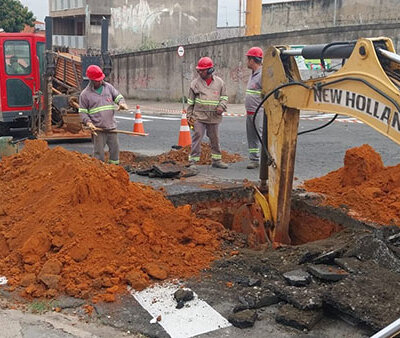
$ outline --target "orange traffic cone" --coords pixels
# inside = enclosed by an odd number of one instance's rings
[[[142,117],[139,104],[138,106],[137,104],[136,109],[135,119],[134,123],[133,132],[142,133],[144,134],[145,133],[143,124]]]
[[[186,112],[184,109],[182,112],[182,115],[180,129],[179,138],[178,142],[178,146],[184,147],[188,145],[191,145],[192,142],[191,139],[190,129],[188,124]]]

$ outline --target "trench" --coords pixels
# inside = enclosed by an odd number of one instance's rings
[[[361,222],[353,219],[336,209],[331,208],[318,205],[318,200],[307,198],[300,193],[294,192],[292,199],[291,217],[289,234],[292,241],[291,245],[299,245],[328,238],[347,227],[351,227],[364,226]],[[225,228],[232,230],[235,215],[241,206],[245,205],[249,205],[254,202],[253,195],[253,190],[251,187],[241,186],[241,187],[200,191],[172,195],[166,196],[172,201],[175,206],[190,204],[194,213],[201,218],[211,219],[224,225]]]

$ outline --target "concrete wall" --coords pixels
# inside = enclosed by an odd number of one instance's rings
[[[111,15],[110,28],[110,48],[130,50],[138,49],[142,45],[147,46],[151,48],[152,44],[171,39],[184,38],[194,34],[208,33],[216,30],[217,16],[217,0],[162,0],[157,1],[153,0],[113,0],[113,5],[110,11]]]
[[[263,5],[262,26],[262,33],[280,32],[290,30],[308,29],[334,26],[335,16],[335,0],[304,0],[302,1],[296,1]],[[375,23],[387,23],[400,21],[399,0],[336,0],[336,25],[353,25]]]
[[[259,46],[264,49],[271,45],[291,44],[296,45],[328,43],[334,41],[348,41],[363,37],[387,36],[393,39],[396,49],[400,48],[399,42],[400,24],[379,24],[373,25],[348,26],[261,35],[253,37],[243,37],[189,45],[185,46],[185,54],[183,66],[185,92],[187,96],[188,86],[196,74],[195,67],[198,59],[203,56],[210,56],[216,64],[216,74],[225,80],[230,102],[238,103],[243,101],[245,88],[250,72],[246,67],[246,61],[245,52],[252,46]],[[177,56],[176,48],[172,47],[158,50],[121,54],[113,56],[113,69],[110,80],[126,97],[131,98],[160,100],[178,100],[181,96],[181,59]]]

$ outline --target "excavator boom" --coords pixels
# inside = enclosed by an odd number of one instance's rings
[[[291,49],[287,46],[277,46],[268,48],[265,54],[263,66],[263,93],[265,97],[264,107],[267,120],[267,148],[263,155],[272,157],[267,162],[271,164],[268,168],[268,192],[267,201],[269,205],[271,218],[268,232],[274,242],[290,244],[289,228],[291,199],[300,110],[347,115],[358,119],[400,145],[400,56],[396,54],[391,39],[382,37],[348,42],[337,42],[326,45],[307,46],[302,49]],[[302,80],[295,59],[297,55],[312,59],[319,59],[324,67],[324,58],[338,58],[343,60],[343,66],[335,72],[314,79]]]

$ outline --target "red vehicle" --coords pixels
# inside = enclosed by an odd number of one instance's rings
[[[43,92],[44,88],[45,56],[45,36],[31,33],[0,33],[0,135],[8,134],[10,128],[28,127],[33,105],[33,96],[40,91]]]

